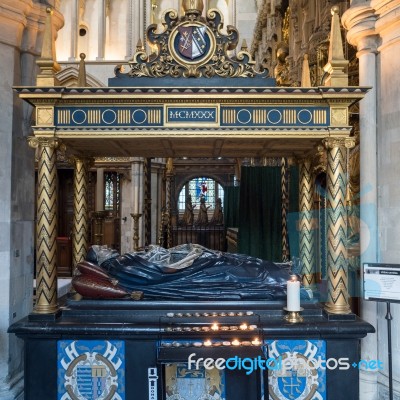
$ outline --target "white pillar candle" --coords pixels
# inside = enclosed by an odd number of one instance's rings
[[[297,277],[293,275],[290,280],[287,281],[287,310],[290,311],[300,311],[300,282],[297,278]]]

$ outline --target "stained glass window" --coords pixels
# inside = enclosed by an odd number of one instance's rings
[[[197,177],[188,182],[182,189],[179,195],[178,202],[178,206],[180,210],[185,210],[186,199],[188,195],[191,195],[192,200],[192,204],[199,206],[201,198],[205,197],[206,204],[211,209],[215,209],[216,198],[221,198],[223,204],[224,196],[224,192],[223,187],[214,180],[210,178],[204,177]]]
[[[107,211],[112,211],[117,213],[119,212],[120,198],[120,174],[116,172],[104,172],[105,188],[105,202],[104,209]]]

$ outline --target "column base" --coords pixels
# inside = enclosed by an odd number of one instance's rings
[[[325,304],[324,309],[327,313],[334,314],[338,314],[342,315],[351,314],[352,312],[350,306],[347,304],[335,304],[331,302],[329,302]]]

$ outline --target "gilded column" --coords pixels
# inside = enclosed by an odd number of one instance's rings
[[[151,171],[152,165],[151,158],[145,158],[143,164],[144,188],[144,219],[145,231],[144,236],[145,242],[145,246],[151,245],[151,206],[152,202],[151,195]]]
[[[75,170],[74,177],[74,214],[73,223],[72,242],[73,252],[72,256],[73,260],[73,266],[84,259],[87,253],[89,242],[89,226],[88,203],[88,175],[91,159],[75,157],[73,160]]]
[[[347,167],[347,149],[355,146],[355,139],[351,138],[346,138],[336,139],[330,138],[324,140],[324,144],[327,150],[328,161],[327,170],[327,240],[328,244],[327,251],[327,264],[328,298],[324,308],[329,312],[336,314],[347,314],[351,312],[349,303],[348,282],[348,271],[346,241],[347,237],[347,214],[346,203],[347,181],[346,173]]]
[[[282,200],[281,204],[282,220],[282,261],[285,262],[289,261],[289,254],[288,233],[287,220],[288,198],[287,175],[287,162],[286,158],[282,158],[281,169],[281,186]]]
[[[299,202],[300,220],[299,228],[300,230],[300,258],[302,266],[302,274],[303,284],[306,286],[313,286],[316,282],[315,275],[316,277],[315,241],[313,225],[313,213],[312,209],[313,203],[313,183],[311,165],[311,160],[305,158],[300,165],[300,198]]]
[[[167,237],[167,244],[168,248],[172,247],[172,240],[171,219],[172,208],[171,203],[171,189],[173,177],[174,176],[173,159],[168,157],[166,167],[166,215]]]
[[[29,146],[38,149],[39,156],[38,169],[37,225],[36,266],[36,303],[34,309],[34,313],[47,314],[56,312],[58,308],[57,299],[57,281],[56,258],[57,216],[57,179],[56,156],[56,150],[59,145],[58,139],[52,138],[37,138],[33,137],[29,139]]]

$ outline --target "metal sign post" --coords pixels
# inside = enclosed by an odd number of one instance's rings
[[[387,307],[385,319],[387,320],[388,344],[388,365],[389,393],[389,400],[393,400],[393,382],[392,359],[392,346],[391,323],[393,319],[390,307],[391,303],[400,303],[400,264],[364,263],[363,268],[363,296],[365,300],[381,302],[385,302]]]

